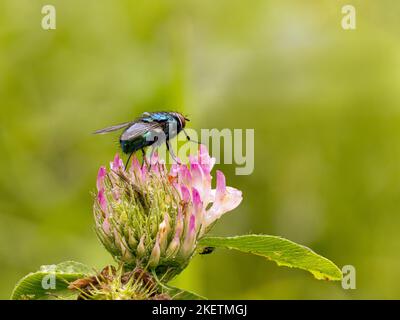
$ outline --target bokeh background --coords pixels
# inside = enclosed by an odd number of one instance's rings
[[[226,172],[228,184],[243,190],[244,199],[240,207],[222,219],[213,231],[213,235],[232,235],[252,232],[279,235],[306,245],[342,266],[350,263],[357,269],[357,290],[343,290],[340,284],[315,280],[307,272],[278,267],[262,258],[221,250],[207,256],[197,256],[174,284],[211,298],[254,299],[319,299],[400,298],[400,27],[400,3],[388,0],[374,1],[253,0],[188,1],[72,0],[0,0],[0,298],[8,299],[16,280],[43,265],[72,259],[100,268],[112,260],[98,241],[92,228],[91,196],[98,167],[110,161],[117,149],[117,136],[92,136],[92,130],[131,119],[145,111],[176,109],[190,115],[192,128],[255,128],[255,170],[251,176],[235,176],[234,165],[217,166]],[[351,3],[357,9],[357,30],[346,31],[341,28],[341,6]],[[57,8],[57,30],[46,31],[41,28],[41,7],[51,3]]]

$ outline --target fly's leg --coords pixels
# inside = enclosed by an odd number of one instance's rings
[[[146,159],[146,155],[144,149],[142,148],[141,150],[142,154],[142,159],[143,157],[141,168],[142,170],[145,163],[148,164]]]
[[[154,152],[156,148],[157,147],[153,146],[150,153],[150,162],[148,171],[150,171],[152,166],[152,159]]]
[[[132,155],[133,155],[134,152],[131,152],[130,155],[129,155],[125,165],[125,171],[127,171],[129,163],[130,160]]]
[[[184,129],[181,130],[184,132],[184,133],[186,137],[189,142],[193,142],[198,144],[202,144],[199,142],[191,139],[190,137]]]
[[[169,152],[172,158],[177,164],[181,164],[181,163],[176,157],[171,147],[170,146],[169,142],[170,141],[166,140],[166,145],[167,149]]]

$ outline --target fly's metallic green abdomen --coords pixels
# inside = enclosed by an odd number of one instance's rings
[[[153,144],[155,142],[148,139],[149,134],[145,133],[143,135],[124,140],[120,139],[120,143],[122,151],[127,154],[140,150]]]

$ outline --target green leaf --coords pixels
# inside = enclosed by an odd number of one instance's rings
[[[160,280],[154,270],[153,270],[152,274],[157,283],[162,290],[162,292],[168,294],[172,299],[173,300],[207,300],[206,298],[189,291],[186,291],[166,284],[161,281]]]
[[[206,298],[189,291],[187,291],[174,287],[163,284],[163,287],[166,293],[174,300],[207,300]]]
[[[243,235],[245,236],[227,237],[209,237],[201,239],[198,244],[207,247],[217,247],[233,249],[266,257],[267,259],[275,261],[280,266],[284,266],[302,269],[308,271],[313,274],[316,279],[333,280],[337,281],[342,279],[342,274],[339,268],[331,261],[317,254],[309,248],[295,243],[289,240],[280,237],[267,235]]]
[[[10,299],[18,300],[24,299],[35,300],[68,299],[74,299],[77,297],[77,293],[67,288],[70,282],[74,281],[80,278],[86,277],[93,274],[93,269],[92,269],[85,265],[74,261],[69,261],[54,265],[47,265],[41,266],[39,271],[27,275],[18,282],[15,287]]]

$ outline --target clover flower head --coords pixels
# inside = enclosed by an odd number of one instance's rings
[[[198,154],[189,156],[189,164],[174,164],[168,169],[164,162],[156,153],[141,166],[137,158],[133,157],[130,168],[125,170],[122,160],[116,155],[108,170],[104,167],[100,167],[97,178],[97,191],[94,201],[94,214],[97,235],[105,247],[113,256],[116,260],[128,266],[154,269],[158,274],[164,274],[168,271],[173,275],[179,273],[188,263],[195,252],[197,241],[207,233],[213,225],[223,214],[236,208],[242,200],[242,192],[226,185],[225,176],[221,171],[216,171],[216,188],[212,189],[212,179],[211,172],[216,160],[210,156],[205,146],[200,145]]]

